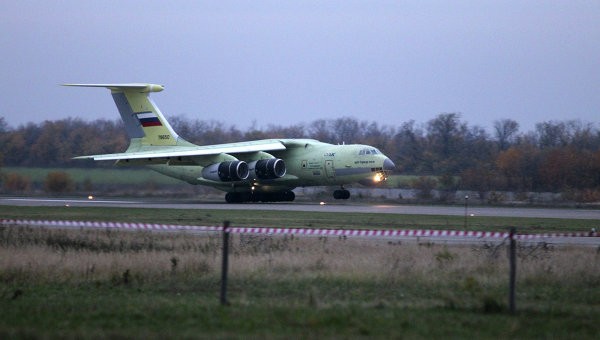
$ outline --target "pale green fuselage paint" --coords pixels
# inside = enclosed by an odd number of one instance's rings
[[[302,140],[298,139],[294,142],[301,141],[300,145],[283,150],[269,152],[273,157],[284,159],[287,171],[286,175],[281,178],[269,180],[250,178],[243,181],[231,182],[220,182],[207,180],[201,177],[203,166],[197,166],[149,165],[150,168],[162,174],[182,180],[192,184],[208,185],[227,192],[268,191],[277,191],[299,187],[345,185],[356,183],[360,183],[364,185],[376,185],[374,178],[377,174],[385,175],[384,164],[387,157],[379,152],[375,154],[360,154],[361,149],[376,150],[372,147],[364,145],[336,145],[310,140]]]

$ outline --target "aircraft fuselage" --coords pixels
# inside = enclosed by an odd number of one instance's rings
[[[183,180],[191,184],[208,185],[227,192],[271,191],[290,190],[297,187],[345,185],[358,182],[364,185],[374,185],[385,180],[387,176],[393,169],[394,165],[387,157],[374,147],[356,144],[350,145],[336,145],[310,140],[295,139],[297,146],[285,150],[269,152],[275,157],[285,161],[286,173],[283,177],[269,180],[250,177],[242,181],[223,182],[208,180],[199,176],[203,170],[202,166],[149,165],[152,169],[163,174]]]

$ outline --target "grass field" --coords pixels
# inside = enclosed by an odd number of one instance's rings
[[[504,247],[423,245],[371,240],[253,236],[233,236],[230,262],[229,307],[218,304],[221,239],[216,236],[98,230],[57,230],[5,227],[0,229],[0,338],[195,338],[199,337],[254,338],[369,338],[597,338],[600,331],[600,252],[593,248],[555,248],[542,245],[518,248],[517,315],[507,313],[508,264]],[[0,218],[13,218],[132,221],[186,224],[220,224],[225,218],[238,225],[339,227],[400,227],[410,223],[412,227],[452,228],[462,225],[462,219],[442,216],[409,216],[377,214],[324,214],[287,212],[152,210],[142,209],[2,207]],[[569,221],[565,220],[480,218],[476,229],[521,225],[538,230],[558,230],[586,228],[598,221]]]
[[[18,173],[28,178],[34,183],[43,183],[50,172],[64,172],[70,175],[71,179],[76,183],[80,184],[87,180],[91,180],[93,184],[104,185],[108,184],[113,185],[133,184],[140,185],[150,183],[161,185],[184,184],[183,182],[170,177],[165,176],[145,168],[46,168],[24,167],[5,167],[1,169],[5,173]]]

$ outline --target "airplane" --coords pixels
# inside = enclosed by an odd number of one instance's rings
[[[395,167],[394,163],[377,148],[366,145],[335,145],[311,139],[270,139],[201,146],[188,142],[177,134],[151,98],[150,93],[163,91],[164,86],[144,83],[123,84],[63,84],[63,86],[88,87],[99,87],[109,89],[123,121],[130,143],[126,151],[121,153],[80,156],[73,159],[92,159],[96,161],[115,161],[115,165],[145,166],[159,173],[196,185],[207,185],[226,192],[225,201],[229,203],[294,201],[295,197],[294,188],[314,186],[340,186],[333,193],[333,199],[350,199],[350,192],[343,186],[355,183],[373,185],[385,181]]]

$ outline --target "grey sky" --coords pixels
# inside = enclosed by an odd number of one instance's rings
[[[600,109],[600,1],[301,1],[292,5],[290,1],[7,1],[0,5],[0,75],[0,113],[13,128],[22,123],[73,117],[117,119],[118,115],[107,90],[58,87],[61,82],[151,82],[165,85],[166,90],[152,96],[165,114],[220,120],[246,129],[254,120],[259,127],[271,124],[284,125],[345,116],[397,126],[408,120],[424,123],[443,112],[460,112],[468,124],[490,128],[496,119],[511,118],[521,123],[521,131],[532,130],[536,122],[575,119],[598,124]]]

